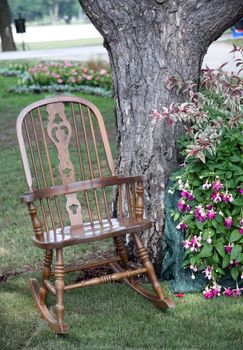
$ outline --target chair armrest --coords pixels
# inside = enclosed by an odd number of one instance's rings
[[[26,193],[19,198],[22,203],[28,203],[33,202],[38,199],[48,198],[53,196],[69,194],[87,190],[91,189],[100,188],[117,185],[135,183],[147,181],[151,179],[151,174],[143,174],[145,175],[133,176],[116,176],[94,179],[87,180],[71,183],[66,185],[54,186],[40,190],[37,190],[33,192]]]
[[[38,198],[37,199],[34,193],[35,192],[27,192],[25,193],[21,196],[19,198],[20,202],[23,203],[31,203],[37,200]]]

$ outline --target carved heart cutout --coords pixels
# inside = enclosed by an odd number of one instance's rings
[[[70,207],[69,205],[70,210],[72,211],[73,215],[76,215],[77,213],[78,205],[74,204],[73,203]]]

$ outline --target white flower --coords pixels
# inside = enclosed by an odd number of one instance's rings
[[[190,269],[194,271],[194,272],[198,272],[196,271],[198,270],[196,266],[192,265],[190,265]]]
[[[212,243],[212,240],[210,236],[209,236],[206,241],[209,245],[210,244]]]
[[[191,279],[195,280],[195,276],[194,273],[192,273],[191,278]]]
[[[219,215],[221,216],[225,216],[224,215],[222,211],[219,211]]]

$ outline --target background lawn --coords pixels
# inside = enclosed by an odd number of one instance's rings
[[[15,120],[21,109],[32,102],[49,96],[45,94],[16,95],[7,93],[7,88],[11,85],[16,84],[16,78],[0,78],[0,189],[0,233],[0,349],[85,349],[211,349],[243,349],[243,315],[242,298],[234,299],[228,299],[224,297],[214,300],[204,300],[201,294],[188,294],[184,298],[176,300],[176,308],[163,312],[154,308],[150,303],[144,300],[127,287],[119,283],[115,283],[96,287],[71,291],[65,295],[66,305],[65,321],[70,325],[70,334],[66,337],[54,335],[47,325],[42,322],[32,300],[28,285],[28,280],[40,266],[42,255],[38,249],[33,247],[31,241],[32,231],[26,207],[19,204],[18,197],[26,190],[22,166],[15,135]],[[98,106],[104,117],[114,155],[115,153],[115,124],[113,99],[76,94],[92,101]],[[109,242],[102,244],[98,243],[67,249],[67,262],[74,262],[82,257],[86,260],[92,255],[97,255],[109,249]],[[54,299],[50,297],[50,305]]]

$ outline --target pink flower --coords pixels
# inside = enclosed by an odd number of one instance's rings
[[[233,245],[229,243],[228,245],[224,246],[225,250],[225,251],[229,256],[232,250],[233,246]]]
[[[188,192],[187,197],[188,200],[190,201],[194,200],[194,197],[192,192]]]
[[[203,291],[204,298],[206,299],[210,299],[214,297],[214,295],[213,291],[211,291],[210,289],[208,290]]]
[[[220,201],[222,200],[220,194],[216,192],[213,192],[211,196],[211,199],[216,203],[222,202]]]
[[[213,267],[209,266],[202,272],[205,273],[205,278],[207,278],[209,280],[213,279],[212,278],[212,268]]]
[[[241,290],[238,286],[237,288],[233,290],[233,296],[236,297],[240,296],[241,294],[241,292],[242,288]]]
[[[238,191],[240,195],[243,195],[243,187],[238,187]]]
[[[239,229],[240,234],[243,235],[243,227],[242,225]]]
[[[187,191],[183,189],[181,192],[181,197],[187,198],[188,194],[188,192]]]
[[[198,218],[199,221],[203,223],[203,221],[204,223],[207,217],[206,212],[202,211],[200,214],[200,216]]]
[[[240,264],[236,259],[232,259],[234,260],[230,261],[230,265],[229,263],[228,267],[230,269],[235,266],[239,266]]]
[[[224,226],[228,229],[230,229],[231,228],[233,224],[233,220],[232,217],[229,217],[225,218],[224,222]]]
[[[187,211],[187,213],[191,211],[191,206],[187,204],[188,205],[185,205],[184,210],[186,213]]]
[[[218,285],[213,285],[211,289],[214,295],[215,296],[219,296],[220,295],[221,287]]]
[[[222,293],[226,296],[229,297],[233,295],[233,292],[229,286],[226,290],[225,288],[225,291]]]
[[[209,220],[211,220],[215,219],[216,215],[216,211],[215,213],[214,209],[210,209],[209,211],[208,209],[207,216]]]
[[[200,212],[202,209],[202,208],[198,206],[199,207],[196,207],[194,214],[195,218],[199,218],[200,216]]]
[[[201,237],[199,235],[199,237],[195,235],[191,240],[191,250],[193,253],[197,252],[197,248],[200,248],[202,246],[200,242],[201,241]]]
[[[215,180],[212,184],[212,188],[217,192],[218,192],[223,188],[223,184],[219,181],[221,180]]]
[[[183,223],[180,223],[180,229],[184,232],[187,230],[188,226],[185,222],[181,222]]]
[[[100,69],[100,73],[99,71],[100,75],[104,75],[107,74],[107,70],[105,69]]]
[[[184,210],[185,202],[186,201],[181,200],[179,201],[178,202],[177,206],[179,211],[183,211]]]
[[[234,199],[231,193],[227,194],[228,193],[224,194],[226,193],[221,193],[221,196],[222,200],[226,203],[235,201],[234,200]]]
[[[210,182],[209,184],[208,181],[205,181],[207,182],[202,185],[202,189],[205,190],[209,189],[211,186]]]
[[[196,207],[194,214],[194,215],[199,221],[204,222],[205,222],[207,216],[205,211],[204,208],[201,207],[201,206],[197,206],[199,207]]]
[[[182,242],[183,247],[186,249],[190,248],[191,246],[191,242],[188,240],[186,240]]]

